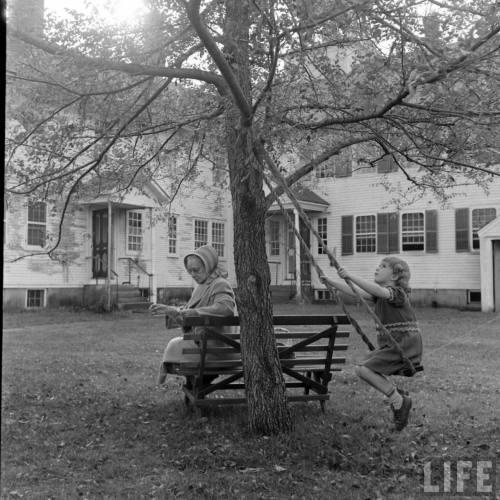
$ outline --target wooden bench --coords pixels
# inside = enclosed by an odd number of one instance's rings
[[[345,355],[340,355],[340,351],[347,351],[348,345],[337,340],[349,338],[349,329],[338,327],[350,324],[346,315],[290,315],[272,317],[281,365],[284,374],[288,401],[319,401],[323,410],[325,401],[329,399],[328,386],[332,376],[331,372],[340,370],[345,361]],[[187,382],[183,387],[186,404],[196,407],[206,407],[212,405],[228,405],[245,404],[243,372],[239,333],[223,334],[210,330],[210,326],[239,326],[239,317],[218,318],[205,316],[206,317],[185,317],[183,324],[184,328],[200,326],[206,327],[201,339],[192,333],[184,333],[184,340],[198,340],[199,348],[184,348],[183,354],[200,354],[200,361],[184,362],[175,366],[176,374],[186,377]],[[220,347],[207,347],[207,339],[217,339],[223,343]],[[207,359],[207,355],[216,355],[236,358],[212,361]],[[320,327],[311,332],[311,327]],[[229,394],[222,391],[234,391]],[[297,389],[302,389],[301,395]]]

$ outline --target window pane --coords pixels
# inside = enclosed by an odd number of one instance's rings
[[[280,226],[279,221],[271,220],[269,224],[270,240],[270,256],[280,256]]]
[[[27,306],[28,308],[35,307],[42,307],[44,304],[44,291],[42,290],[27,290]]]
[[[30,202],[28,206],[28,221],[31,222],[46,223],[46,202]]]
[[[128,214],[128,251],[140,251],[142,248],[142,244],[143,240],[142,235],[142,213],[129,211]]]
[[[402,251],[420,250],[424,250],[424,243],[425,239],[424,228],[424,213],[407,213],[402,216]]]
[[[319,218],[318,221],[318,233],[321,239],[326,246],[328,244],[327,225],[327,218]],[[318,254],[326,254],[326,252],[321,244],[318,243]]]
[[[480,245],[478,233],[479,230],[494,219],[496,216],[496,208],[487,208],[483,209],[472,209],[472,249],[479,249]]]
[[[29,202],[28,207],[27,245],[44,247],[46,243],[46,202]]]
[[[27,241],[28,245],[44,247],[46,242],[46,230],[45,225],[35,224],[28,224],[28,230]]]
[[[219,257],[224,257],[224,223],[220,223],[214,222],[212,225],[212,245],[217,251]]]
[[[208,222],[200,220],[195,220],[194,235],[194,249],[198,248],[201,246],[208,244]]]
[[[174,216],[170,216],[168,220],[168,254],[177,254],[177,218]]]
[[[376,219],[375,215],[370,215],[368,216],[360,216],[356,217],[356,252],[361,253],[370,253],[376,251]]]

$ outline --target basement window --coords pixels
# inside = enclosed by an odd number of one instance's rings
[[[468,290],[467,293],[467,300],[468,304],[472,304],[481,303],[481,292],[478,290]]]
[[[316,290],[316,300],[321,301],[325,301],[333,299],[329,290]]]
[[[27,292],[26,308],[37,308],[44,307],[44,301],[45,297],[44,290],[36,289],[28,289]]]

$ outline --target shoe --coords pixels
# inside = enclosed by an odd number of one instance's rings
[[[410,397],[406,395],[402,395],[403,401],[401,408],[397,409],[392,408],[394,418],[395,428],[396,431],[400,431],[405,428],[408,422],[409,415],[412,405],[412,401]]]
[[[409,396],[409,392],[405,390],[398,388],[396,388],[397,392],[402,396]]]

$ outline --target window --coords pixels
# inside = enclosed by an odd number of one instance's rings
[[[208,244],[208,221],[202,220],[195,220],[194,233],[194,250],[204,245]]]
[[[43,307],[44,305],[44,290],[29,289],[27,290],[26,303],[26,307],[29,308]]]
[[[47,223],[46,216],[46,202],[29,202],[28,207],[28,217],[27,240],[27,245],[44,247],[46,243],[46,227]]]
[[[481,291],[479,290],[467,290],[467,303],[469,304],[473,304],[475,303],[480,304],[481,302]]]
[[[317,222],[318,233],[325,246],[329,245],[328,244],[327,225],[327,219],[326,217],[324,218],[319,218]],[[318,241],[318,254],[326,254],[327,252],[323,247]]]
[[[455,247],[457,252],[467,252],[470,250],[478,250],[480,246],[478,231],[496,217],[496,208],[486,208],[476,209],[460,208],[455,210]]]
[[[496,216],[496,212],[495,208],[487,208],[483,209],[472,209],[472,248],[476,250],[480,248],[480,243],[478,233],[479,230],[494,219]]]
[[[360,216],[356,217],[356,253],[371,253],[376,251],[376,219],[375,215],[369,215],[367,216]]]
[[[391,154],[387,154],[389,155],[386,155],[376,162],[377,170],[378,173],[387,173],[394,172],[398,170],[398,166],[394,158]]]
[[[269,239],[270,251],[269,249],[270,256],[280,256],[280,225],[279,221],[275,220],[270,220],[269,225]]]
[[[169,216],[168,221],[168,254],[173,255],[177,254],[177,216]]]
[[[352,255],[355,249],[356,253],[368,253],[389,254],[400,253],[400,238],[403,251],[418,250],[433,253],[438,252],[438,222],[436,210],[428,210],[424,212],[400,214],[396,212],[390,213],[379,213],[375,215],[353,216],[342,216],[341,220],[342,242],[342,255]]]
[[[140,252],[142,249],[143,240],[142,231],[142,213],[135,211],[128,211],[127,226],[127,241],[128,243],[127,248],[129,252]]]
[[[216,222],[212,222],[212,245],[216,250],[219,257],[224,257],[224,240],[225,242],[224,233],[224,223]]]
[[[316,167],[316,178],[337,177],[347,177],[352,176],[352,159],[350,151],[343,151],[337,155],[333,156]]]
[[[415,213],[406,213],[402,215],[402,223],[401,227],[402,235],[402,251],[424,250],[425,235],[424,230],[424,213],[417,212]]]

